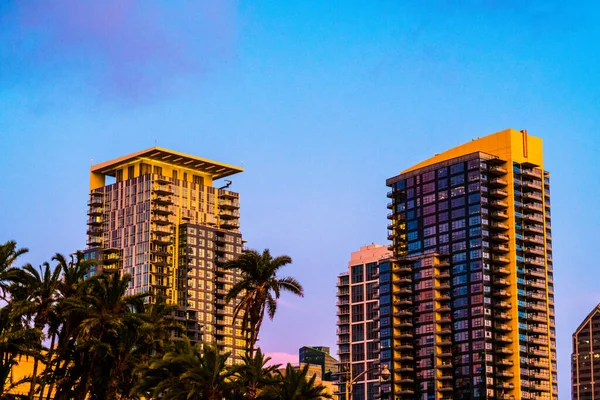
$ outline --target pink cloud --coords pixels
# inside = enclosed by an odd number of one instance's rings
[[[291,354],[283,352],[270,352],[265,354],[266,357],[272,357],[268,364],[271,365],[281,364],[283,367],[289,363],[294,364],[299,364],[299,358],[298,354]]]

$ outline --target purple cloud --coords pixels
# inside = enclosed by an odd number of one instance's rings
[[[56,0],[50,2],[42,0],[29,0],[22,2],[14,2],[12,11],[21,32],[38,38],[28,57],[36,68],[73,64],[84,67],[85,73],[100,90],[133,99],[149,95],[183,77],[199,76],[231,54],[235,35],[235,1],[177,1],[165,2],[141,0],[104,0],[100,1]]]

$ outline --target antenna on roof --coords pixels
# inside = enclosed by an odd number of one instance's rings
[[[229,188],[232,183],[232,181],[230,180],[225,180],[226,184],[226,185],[219,188],[220,189],[225,189]]]

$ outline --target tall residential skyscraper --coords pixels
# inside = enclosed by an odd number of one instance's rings
[[[572,365],[571,374],[572,388],[571,392],[573,400],[600,400],[600,305],[597,305],[586,317],[573,334],[572,339]]]
[[[214,181],[241,172],[241,168],[160,148],[154,147],[91,167],[86,257],[98,260],[97,270],[129,274],[133,277],[127,293],[149,293],[154,296],[148,301],[155,301],[159,297],[179,306],[177,317],[186,326],[188,336],[194,341],[216,342],[222,350],[232,351],[233,361],[238,360],[245,350],[246,343],[238,322],[233,322],[233,304],[225,305],[225,294],[238,278],[237,272],[223,269],[223,263],[241,254],[243,243],[239,228],[239,194],[227,189],[231,181],[222,188],[214,187]]]
[[[542,139],[509,129],[467,143],[437,155],[387,180],[390,191],[389,237],[393,242],[391,248],[398,263],[392,277],[394,312],[386,316],[381,309],[380,318],[391,317],[393,321],[393,345],[394,398],[403,399],[425,398],[446,399],[557,399],[556,353],[549,173],[543,169]],[[421,261],[414,258],[423,255],[438,255]],[[455,370],[452,379],[444,370]]]
[[[338,349],[340,372],[344,376],[342,380],[357,377],[365,371],[379,365],[379,340],[378,329],[379,303],[378,299],[379,287],[379,269],[381,265],[388,264],[391,253],[386,247],[375,244],[361,247],[359,251],[352,253],[347,272],[338,276],[338,290],[337,294],[338,318]],[[353,400],[374,400],[379,394],[379,375],[376,369],[357,381],[353,388]],[[345,386],[342,382],[338,388],[339,398],[344,399]]]

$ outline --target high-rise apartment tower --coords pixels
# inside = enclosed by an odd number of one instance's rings
[[[237,271],[223,270],[223,264],[241,254],[243,245],[239,227],[239,194],[231,191],[213,186],[214,181],[241,172],[241,168],[160,148],[154,147],[91,167],[86,257],[99,261],[95,271],[127,273],[133,277],[127,293],[149,293],[153,295],[148,301],[156,301],[159,297],[179,306],[177,317],[187,327],[187,335],[194,341],[216,342],[221,349],[232,351],[232,361],[239,360],[247,346],[238,323],[233,321],[233,303],[225,304],[225,296],[238,277]]]
[[[600,400],[600,305],[597,305],[587,316],[573,334],[572,339],[572,367],[571,372],[572,388],[571,392],[573,400]]]
[[[393,390],[395,399],[557,399],[555,323],[549,173],[543,168],[542,139],[509,129],[467,143],[437,155],[387,180],[390,215],[389,231],[395,263],[392,269],[392,310],[386,315],[382,301],[380,319],[390,317],[392,321]]]
[[[339,275],[337,285],[338,329],[339,381],[338,394],[340,399],[344,399],[346,390],[345,381],[352,380],[367,370],[375,369],[357,380],[352,390],[352,400],[372,400],[378,397],[380,390],[378,369],[373,367],[379,366],[379,331],[378,327],[379,311],[379,267],[386,264],[389,270],[389,260],[391,253],[385,246],[373,244],[361,247],[359,251],[351,253],[351,259],[348,264],[348,272]]]

